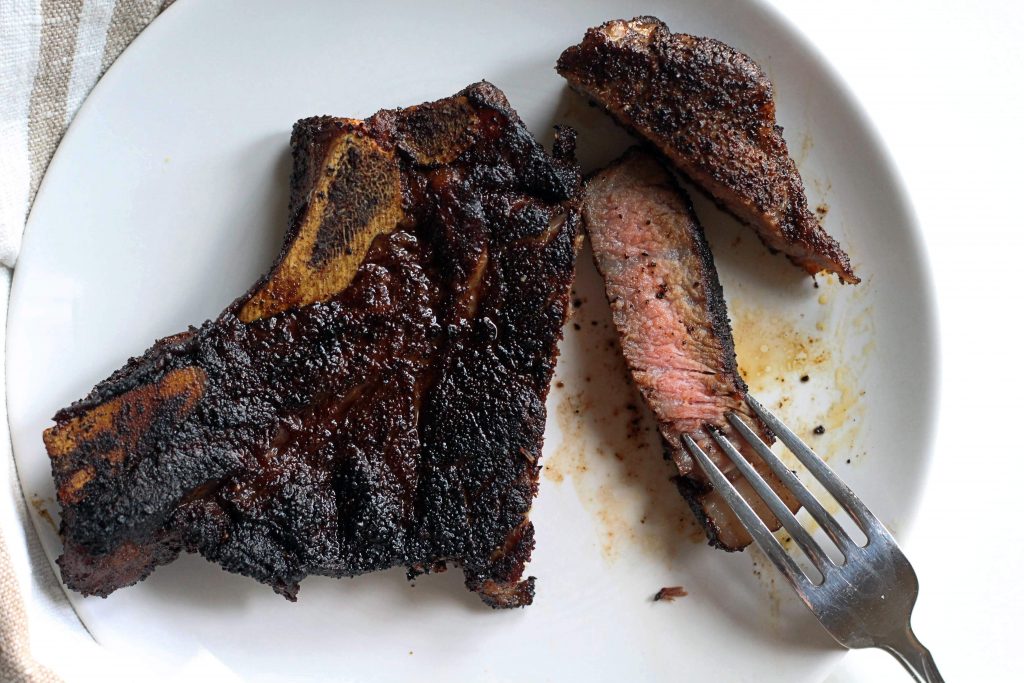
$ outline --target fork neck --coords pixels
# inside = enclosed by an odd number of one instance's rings
[[[930,652],[917,638],[908,624],[905,630],[894,633],[887,642],[879,643],[879,647],[892,654],[919,683],[945,683]]]

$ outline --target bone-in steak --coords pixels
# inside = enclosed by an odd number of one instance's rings
[[[64,553],[58,561],[67,586],[86,594],[104,595],[138,581],[185,549],[269,585],[292,600],[306,575],[348,576],[399,565],[415,574],[461,564],[468,587],[494,607],[522,606],[533,600],[533,578],[521,579],[534,543],[529,512],[537,487],[547,393],[566,310],[579,236],[579,181],[571,130],[559,131],[553,159],[531,136],[500,90],[481,82],[448,99],[403,110],[383,111],[364,121],[323,117],[302,120],[294,126],[289,232],[281,255],[269,274],[215,320],[161,341],[100,384],[84,399],[59,412],[44,436],[61,504]]]
[[[709,424],[732,437],[734,429],[724,418],[731,411],[744,417],[769,443],[773,439],[743,400],[748,389],[737,371],[733,340],[721,288],[710,251],[688,199],[665,168],[652,156],[635,148],[587,181],[584,202],[584,223],[591,240],[596,264],[603,277],[623,351],[634,381],[657,418],[666,449],[679,471],[678,486],[705,528],[711,542],[730,551],[749,545],[751,538],[683,446],[681,436],[689,433],[714,459],[773,530],[779,523],[705,431]],[[794,510],[796,504],[763,462],[748,448],[743,452]],[[738,437],[730,439],[737,444],[744,444]]]
[[[556,68],[573,87],[606,109],[619,123],[649,141],[683,173],[740,220],[753,227],[769,249],[782,252],[810,274],[829,270],[850,284],[859,282],[843,249],[822,227],[808,208],[803,183],[776,122],[772,85],[756,63],[744,54],[717,40],[671,33],[665,24],[654,17],[639,17],[629,21],[614,20],[587,31],[582,42],[563,51]]]

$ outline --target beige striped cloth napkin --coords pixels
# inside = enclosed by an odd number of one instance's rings
[[[0,263],[0,320],[5,320],[12,267],[16,265],[25,220],[43,174],[66,128],[99,78],[128,45],[172,0],[0,0]],[[68,678],[92,678],[101,670],[107,679],[117,678],[112,670],[95,662],[100,651],[88,641],[88,636],[61,592],[29,521],[28,512],[15,476],[7,423],[5,392],[0,391],[0,584],[0,683],[39,683],[60,680],[56,671]],[[6,339],[0,327],[0,345]],[[0,382],[4,379],[0,361]]]

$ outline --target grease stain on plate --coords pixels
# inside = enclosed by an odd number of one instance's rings
[[[631,382],[604,299],[591,304],[581,299],[566,327],[566,343],[578,345],[582,362],[576,365],[560,364],[555,384],[556,399],[555,416],[563,437],[543,463],[544,478],[556,484],[571,483],[581,503],[595,520],[595,540],[610,563],[637,550],[669,564],[677,554],[682,541],[689,537],[704,538],[672,481],[677,470],[664,457],[656,423]]]
[[[48,525],[55,533],[59,533],[58,526],[48,508],[49,506],[47,499],[51,503],[55,502],[52,498],[46,499],[34,494],[29,499],[30,504],[36,512]]]
[[[730,301],[730,308],[739,369],[752,394],[779,414],[788,425],[826,460],[837,456],[855,458],[865,409],[862,377],[874,348],[874,326],[873,309],[863,304],[864,294],[840,283],[832,275],[821,278],[818,310],[798,317],[766,313],[738,300]],[[845,305],[836,306],[841,299]]]

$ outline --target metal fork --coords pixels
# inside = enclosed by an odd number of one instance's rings
[[[821,583],[808,577],[727,478],[689,435],[684,435],[683,442],[759,546],[790,583],[824,628],[842,645],[848,648],[880,647],[894,656],[918,682],[935,683],[943,680],[928,649],[915,636],[910,625],[911,612],[918,596],[918,581],[914,570],[890,533],[828,465],[792,431],[751,396],[746,401],[770,430],[791,450],[864,532],[868,543],[860,548],[827,510],[744,421],[734,414],[728,414],[728,421],[765,462],[840,550],[846,561],[836,564],[741,453],[716,429],[707,430],[822,575]]]

